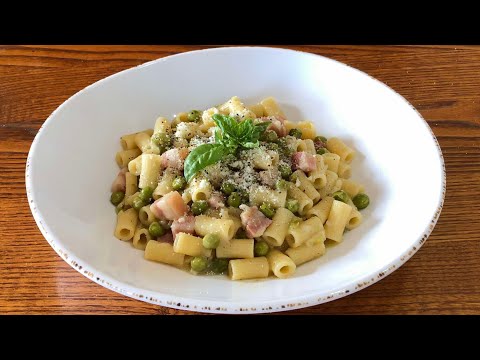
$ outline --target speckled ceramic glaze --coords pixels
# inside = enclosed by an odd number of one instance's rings
[[[380,82],[357,70],[335,61],[311,54],[281,49],[242,47],[194,51],[157,60],[106,78],[77,93],[52,113],[36,136],[27,159],[26,184],[30,207],[40,230],[54,250],[75,269],[100,285],[130,297],[159,305],[196,311],[223,313],[251,313],[281,311],[315,305],[342,297],[364,288],[385,277],[406,262],[423,244],[433,229],[441,211],[445,190],[445,172],[441,150],[429,127],[416,110],[402,97]],[[231,281],[225,276],[196,276],[169,266],[144,260],[142,251],[114,238],[115,212],[109,201],[110,185],[118,170],[114,159],[121,135],[153,127],[157,116],[172,117],[176,112],[206,108],[220,103],[235,95],[250,104],[268,96],[275,96],[291,121],[308,119],[314,122],[320,135],[340,137],[359,152],[352,166],[352,179],[364,183],[372,204],[363,211],[364,221],[359,228],[345,234],[343,243],[328,248],[324,257],[298,267],[293,277],[284,280],[273,278],[248,281]]]

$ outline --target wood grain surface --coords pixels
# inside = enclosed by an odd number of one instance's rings
[[[480,46],[283,46],[333,58],[366,72],[389,85],[415,106],[429,123],[440,143],[446,163],[447,175],[447,191],[444,208],[435,229],[426,243],[405,265],[383,280],[357,293],[329,303],[284,313],[289,314],[480,314],[480,66]],[[189,312],[159,307],[125,297],[92,282],[73,269],[58,256],[41,235],[29,210],[24,183],[25,163],[30,146],[38,129],[55,108],[72,95],[86,86],[109,75],[154,59],[185,51],[204,48],[200,46],[0,46],[0,314],[189,314]],[[406,139],[403,151],[407,153],[415,146]]]

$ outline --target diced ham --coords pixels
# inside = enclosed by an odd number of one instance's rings
[[[267,129],[275,131],[279,137],[283,137],[287,135],[287,133],[286,128],[284,124],[285,120],[282,116],[274,116],[262,117],[261,120],[266,121],[270,121],[271,123]]]
[[[268,170],[260,171],[259,174],[260,179],[262,183],[271,187],[274,187],[276,183],[279,178],[279,173],[277,169],[271,169],[273,170]]]
[[[160,242],[173,243],[174,239],[174,237],[171,231],[167,231],[165,234],[157,238],[156,240]]]
[[[208,202],[209,206],[215,209],[225,207],[225,199],[224,195],[218,192],[213,192],[208,200]]]
[[[156,218],[163,220],[176,220],[178,219],[188,212],[188,207],[183,200],[180,194],[176,191],[172,191],[161,198],[155,201],[150,207],[150,209]]]
[[[283,137],[287,135],[287,131],[285,126],[283,122],[282,122],[276,118],[272,121],[272,122],[268,128],[269,129],[275,131],[279,137]]]
[[[161,164],[163,168],[174,168],[180,170],[184,169],[183,168],[185,158],[187,157],[189,152],[187,148],[174,148],[167,151],[161,155]]]
[[[250,207],[244,204],[239,206],[241,210],[243,210],[240,216],[242,223],[248,237],[251,238],[256,238],[261,236],[272,222],[273,221],[268,218],[261,212],[260,212],[256,206]]]
[[[126,178],[125,174],[128,170],[128,168],[124,166],[117,175],[111,186],[111,192],[115,192],[120,191],[125,192],[126,188]]]
[[[195,217],[192,215],[181,216],[178,220],[173,221],[172,226],[171,224],[171,229],[174,240],[175,238],[177,233],[181,232],[194,235],[195,221]]]
[[[310,172],[316,169],[316,160],[314,155],[309,154],[305,152],[297,152],[292,155],[292,159],[293,165],[295,169],[299,169],[305,172]]]
[[[317,150],[321,148],[326,148],[326,144],[320,140],[316,140],[315,142],[314,140],[314,145],[316,150]]]

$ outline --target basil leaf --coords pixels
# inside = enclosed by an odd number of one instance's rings
[[[219,129],[215,129],[214,135],[215,139],[215,143],[220,144],[223,142],[223,137],[221,131]]]
[[[250,141],[251,138],[254,130],[254,126],[252,120],[250,119],[246,119],[239,124],[238,129],[238,141],[241,143]]]
[[[188,183],[191,179],[191,178],[201,170],[210,165],[214,164],[220,160],[228,153],[228,149],[226,149],[223,145],[219,144],[203,144],[191,151],[185,161],[184,168],[184,175]]]
[[[236,137],[236,130],[238,126],[238,125],[237,121],[233,118],[232,117],[221,114],[213,114],[212,118],[217,126],[222,130],[223,136],[225,138]]]
[[[252,148],[259,147],[259,141],[255,141],[257,142],[247,142],[242,144],[243,147],[248,148]]]
[[[233,153],[239,145],[245,148],[254,148],[259,146],[259,138],[265,131],[270,124],[270,122],[263,122],[255,123],[252,119],[248,118],[240,122],[239,122],[233,117],[221,114],[214,114],[212,118],[217,126],[222,131],[215,134],[215,140],[217,144],[221,144],[226,148],[228,148],[228,152]]]

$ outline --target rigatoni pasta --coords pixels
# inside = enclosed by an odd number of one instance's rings
[[[173,250],[177,253],[192,256],[203,256],[210,257],[212,250],[206,249],[203,245],[202,238],[198,237],[188,234],[180,232],[175,238],[173,246]]]
[[[343,234],[346,226],[350,218],[352,210],[351,206],[340,201],[334,200],[331,207],[327,220],[325,224],[325,233],[327,238],[333,240],[340,243],[343,239]]]
[[[295,248],[290,248],[285,251],[285,254],[290,257],[297,267],[298,266],[312,260],[323,255],[325,252],[325,245],[323,241],[311,246],[305,244]]]
[[[202,111],[198,110],[177,113],[172,120],[161,116],[156,119],[154,128],[121,136],[120,141],[122,149],[116,153],[115,159],[121,169],[111,187],[111,201],[117,214],[114,236],[123,241],[131,241],[132,246],[143,251],[145,259],[187,269],[193,274],[228,274],[232,280],[266,279],[270,273],[279,278],[292,277],[298,266],[325,254],[325,239],[342,242],[345,230],[353,230],[363,222],[361,210],[369,206],[369,198],[364,192],[364,186],[350,179],[355,150],[340,139],[317,136],[313,123],[309,121],[292,122],[272,96],[248,107],[236,95],[225,102]]]
[[[229,219],[219,219],[203,215],[198,215],[195,220],[195,232],[199,235],[203,236],[214,233],[219,235],[220,239],[226,242],[230,240],[234,237],[235,233],[235,225],[233,220]]]
[[[278,250],[272,248],[267,255],[267,259],[271,270],[274,275],[279,278],[285,278],[291,276],[296,271],[296,266],[292,259]]]
[[[160,155],[152,154],[142,154],[142,163],[140,172],[140,176],[138,186],[141,188],[149,187],[150,188],[154,188],[158,183],[158,179],[160,174],[161,166],[161,160]]]
[[[315,216],[319,218],[323,225],[326,221],[330,212],[331,207],[334,199],[330,196],[328,196],[324,198],[307,212],[307,217]]]
[[[130,161],[134,159],[141,154],[141,150],[139,149],[135,148],[133,149],[125,150],[117,152],[115,158],[117,163],[119,167],[126,167]]]
[[[327,149],[331,152],[339,155],[341,160],[346,162],[347,164],[351,163],[355,155],[355,151],[344,143],[343,141],[338,138],[334,137],[331,138],[327,140]]]
[[[290,223],[294,216],[292,212],[284,208],[279,208],[272,219],[272,222],[265,231],[262,237],[269,245],[274,246],[281,246],[283,243],[286,237]]]
[[[254,258],[254,239],[233,239],[227,242],[221,242],[219,246],[216,249],[216,256],[219,258]]]
[[[185,254],[176,253],[173,249],[172,244],[168,243],[163,243],[153,240],[149,240],[146,246],[144,255],[145,259],[159,262],[176,266],[183,266]]]
[[[134,235],[136,226],[138,222],[137,212],[133,209],[128,209],[124,211],[122,209],[117,215],[117,222],[114,235],[120,240],[127,241],[132,239]]]
[[[324,158],[324,162],[327,166],[329,170],[333,172],[338,174],[338,172],[340,161],[340,156],[336,154],[332,153],[326,153],[321,156]]]
[[[290,223],[288,231],[286,237],[288,243],[291,248],[295,248],[300,246],[306,243],[310,246],[320,242],[324,243],[325,239],[325,234],[322,222],[318,217],[314,216],[304,221],[295,221]]]
[[[128,197],[133,194],[137,192],[138,188],[137,183],[137,177],[136,175],[126,171],[125,176],[126,183],[125,188],[125,196]]]
[[[269,264],[267,258],[262,256],[250,259],[237,259],[229,261],[229,274],[232,280],[254,279],[259,278],[264,278],[268,277],[269,273]]]
[[[149,233],[148,229],[141,227],[137,227],[133,239],[133,246],[138,249],[143,250],[145,250],[147,242],[151,240],[152,240],[151,234]]]
[[[137,148],[137,145],[135,141],[135,138],[137,134],[144,133],[150,136],[154,133],[152,129],[148,129],[141,132],[125,135],[120,138],[120,143],[123,150],[131,150]]]

